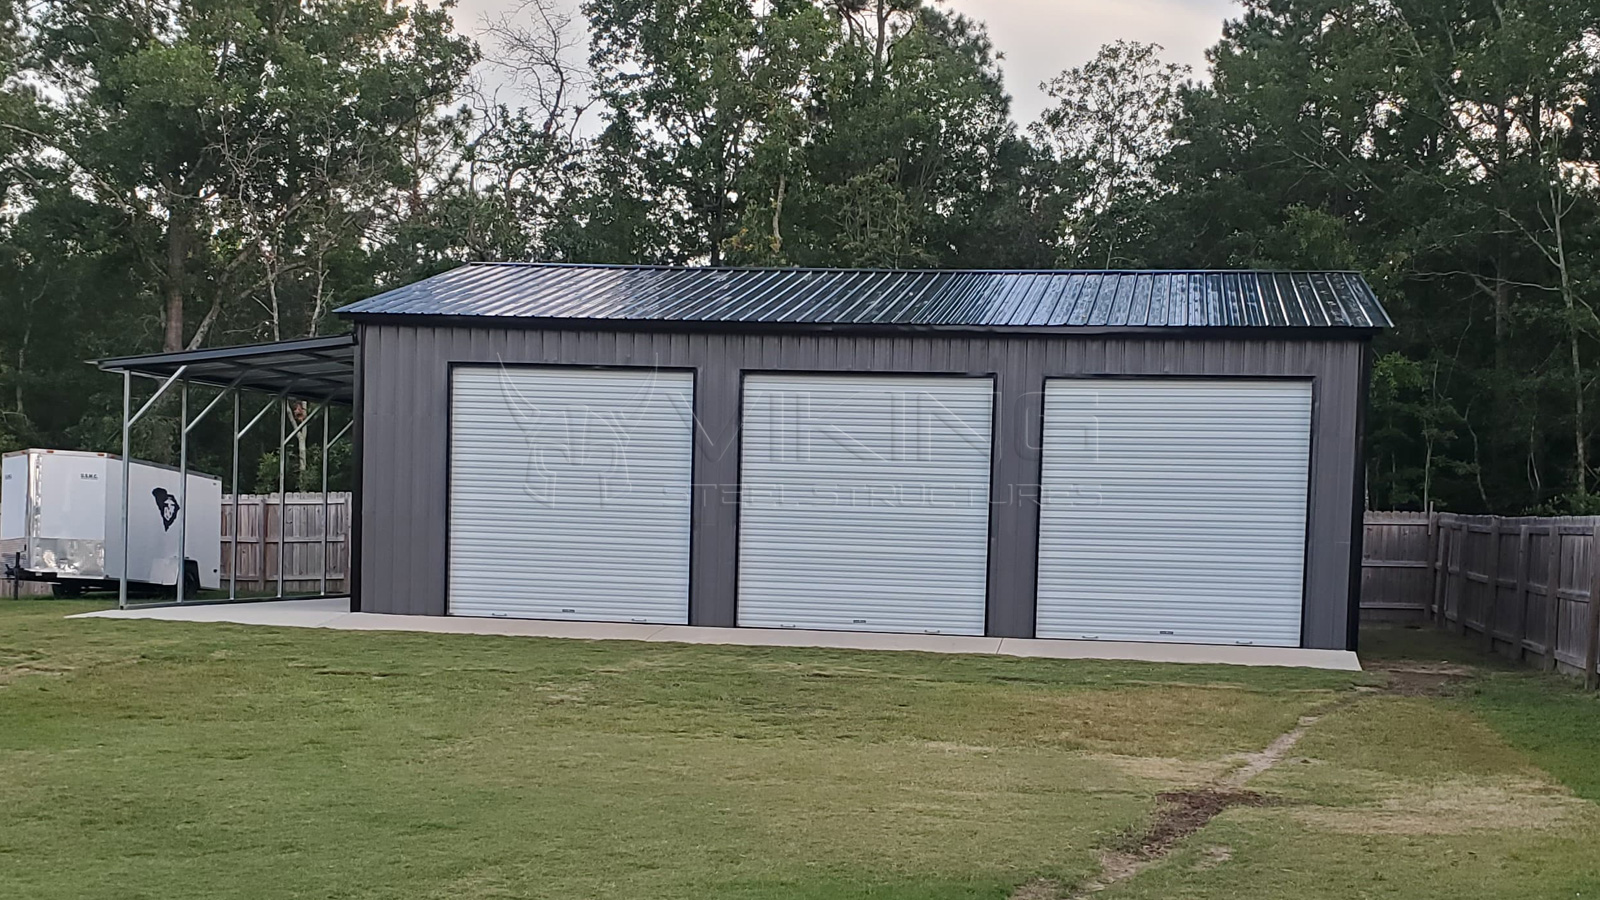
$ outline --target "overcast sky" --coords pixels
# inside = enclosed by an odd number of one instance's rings
[[[1036,117],[1046,102],[1038,84],[1063,70],[1090,60],[1101,45],[1120,38],[1162,44],[1166,61],[1189,64],[1200,74],[1204,69],[1204,51],[1220,38],[1223,20],[1238,14],[1234,0],[946,0],[947,7],[987,24],[996,47],[1003,55],[1007,87],[1014,99],[1014,115],[1024,125]],[[515,8],[517,0],[459,0],[456,16],[461,31],[477,35],[485,19]],[[582,0],[560,0],[574,11]]]
[[[1119,39],[1158,43],[1166,49],[1162,57],[1169,62],[1188,64],[1198,73],[1205,71],[1204,51],[1220,40],[1223,20],[1239,14],[1234,0],[949,0],[946,6],[987,24],[996,48],[1004,55],[1003,67],[1016,118],[1024,124],[1035,119],[1047,100],[1038,85],[1064,70],[1089,61],[1101,45]]]

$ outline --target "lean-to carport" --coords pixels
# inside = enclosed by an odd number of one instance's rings
[[[279,416],[277,502],[279,513],[276,596],[284,597],[286,446],[319,419],[321,436],[322,547],[318,597],[327,595],[328,515],[328,448],[351,433],[354,417],[333,434],[330,428],[330,408],[352,406],[355,393],[355,337],[345,335],[235,347],[166,353],[98,360],[99,369],[123,374],[121,535],[123,563],[119,587],[119,607],[128,607],[128,563],[131,430],[175,385],[179,396],[179,568],[176,602],[185,603],[185,564],[187,545],[189,438],[191,431],[227,400],[232,400],[230,487],[233,519],[237,531],[239,520],[239,441],[276,408]],[[134,377],[152,379],[159,385],[135,412],[132,405]],[[230,552],[228,599],[236,601],[239,545],[236,534]],[[190,416],[190,393],[193,386],[215,394],[196,414]],[[266,398],[259,410],[244,421],[245,394]],[[291,403],[306,403],[306,415],[290,425]]]

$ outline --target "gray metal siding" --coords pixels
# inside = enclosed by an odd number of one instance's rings
[[[361,324],[364,376],[360,604],[368,612],[444,614],[449,365],[454,362],[691,367],[696,370],[695,500],[692,526],[690,620],[694,625],[735,625],[739,398],[742,371],[779,371],[946,373],[995,376],[1000,399],[996,413],[987,625],[992,636],[1033,636],[1043,387],[1045,378],[1131,375],[1301,377],[1314,381],[1304,640],[1307,647],[1341,649],[1347,646],[1358,433],[1364,342],[1360,340],[1288,340],[1125,337],[771,335],[644,332]]]

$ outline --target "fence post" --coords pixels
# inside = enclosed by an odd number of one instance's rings
[[[340,573],[339,593],[348,593],[350,589],[349,560],[350,530],[350,515],[351,503],[349,494],[341,495],[338,507],[338,517],[342,524],[339,541],[335,551],[335,558],[337,562],[337,568]]]
[[[1437,537],[1439,545],[1434,604],[1436,612],[1436,626],[1442,630],[1448,626],[1448,618],[1446,614],[1446,607],[1449,585],[1450,556],[1453,549],[1453,541],[1446,525],[1440,518],[1437,522]]]
[[[1443,541],[1438,539],[1438,514],[1434,510],[1434,504],[1430,503],[1427,506],[1427,567],[1430,577],[1427,586],[1429,593],[1427,600],[1427,617],[1438,622],[1438,557],[1443,550]]]
[[[1441,547],[1440,572],[1437,603],[1439,616],[1438,625],[1442,630],[1449,626],[1448,607],[1451,585],[1451,557],[1458,552],[1458,539],[1449,526],[1441,520],[1439,527]]]
[[[259,523],[257,539],[259,564],[256,575],[257,590],[264,593],[267,589],[267,549],[269,545],[268,540],[268,508],[267,495],[258,495]]]
[[[1562,561],[1562,534],[1559,520],[1552,519],[1549,523],[1551,541],[1546,582],[1546,599],[1547,609],[1544,638],[1546,650],[1543,668],[1547,671],[1553,671],[1557,666],[1556,651],[1559,641],[1559,625],[1561,608],[1560,592]]]
[[[1521,661],[1523,657],[1528,617],[1529,587],[1530,527],[1525,519],[1519,525],[1514,575],[1515,579],[1515,624],[1513,632],[1514,645],[1511,654],[1512,660]]]
[[[1593,690],[1600,682],[1600,673],[1597,673],[1597,663],[1600,663],[1600,521],[1596,521],[1591,533],[1590,562],[1590,582],[1587,612],[1586,645],[1584,660],[1584,678],[1586,688]]]
[[[1487,590],[1482,612],[1482,645],[1485,653],[1493,653],[1495,622],[1498,606],[1500,564],[1501,519],[1497,516],[1492,518],[1488,537],[1489,543],[1488,561],[1485,567],[1485,578]]]
[[[219,561],[219,584],[227,581],[229,571],[236,568],[236,564],[231,557],[231,548],[236,543],[239,530],[239,523],[231,507],[233,495],[224,493],[221,502],[221,515],[222,529],[220,546],[221,550],[221,557]]]
[[[1466,615],[1465,604],[1466,586],[1469,582],[1468,575],[1469,569],[1467,547],[1470,536],[1470,528],[1464,521],[1456,522],[1456,537],[1454,550],[1455,568],[1450,574],[1451,581],[1447,598],[1447,608],[1453,596],[1455,611],[1455,617],[1452,623],[1452,631],[1459,636],[1466,636]]]

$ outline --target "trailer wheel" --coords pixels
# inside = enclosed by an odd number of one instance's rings
[[[62,599],[68,599],[81,597],[84,592],[83,586],[70,582],[57,582],[52,585],[52,593],[55,598]]]
[[[194,560],[186,560],[184,567],[184,593],[186,599],[193,599],[197,598],[201,590],[198,562]]]

